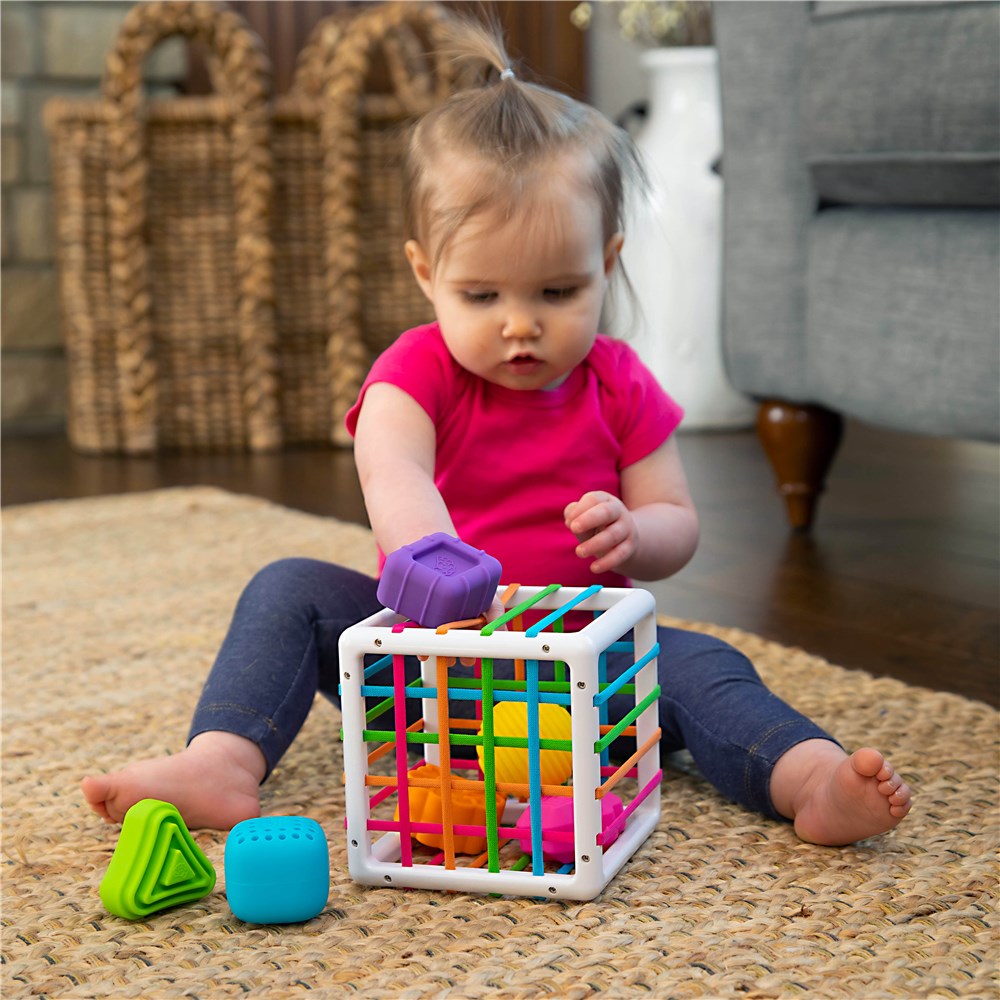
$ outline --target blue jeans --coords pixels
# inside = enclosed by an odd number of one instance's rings
[[[230,627],[204,687],[192,721],[189,740],[203,731],[220,730],[240,735],[259,745],[270,773],[300,731],[318,691],[336,703],[339,680],[338,643],[342,631],[380,609],[376,595],[377,581],[358,572],[315,560],[294,557],[267,565],[252,579],[239,599]],[[659,661],[661,748],[663,755],[687,747],[703,775],[724,795],[751,810],[779,819],[769,793],[770,777],[776,761],[795,744],[812,738],[833,738],[770,692],[764,685],[750,661],[742,653],[717,638],[685,630],[658,627]],[[608,656],[608,677],[613,678],[633,661],[626,653]]]

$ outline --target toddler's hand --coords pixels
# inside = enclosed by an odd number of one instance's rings
[[[580,500],[568,504],[564,511],[565,524],[579,541],[575,552],[580,558],[592,560],[590,568],[593,573],[601,573],[617,569],[634,555],[638,546],[638,533],[635,519],[621,499],[605,491],[593,491],[583,495]]]
[[[485,613],[487,622],[491,622],[499,618],[506,613],[507,610],[501,601],[499,595],[494,597],[490,607]],[[504,624],[500,629],[507,629]]]

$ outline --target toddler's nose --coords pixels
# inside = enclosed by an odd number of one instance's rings
[[[527,311],[512,311],[507,317],[503,329],[503,337],[511,339],[531,338],[539,336],[541,332],[540,326],[532,314]]]

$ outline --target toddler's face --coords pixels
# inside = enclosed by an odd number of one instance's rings
[[[559,386],[590,351],[597,333],[602,303],[621,243],[619,236],[604,244],[600,204],[569,168],[553,171],[535,186],[525,204],[508,219],[488,210],[471,217],[453,236],[436,267],[422,246],[411,241],[406,248],[418,282],[432,303],[448,350],[463,368],[491,382],[512,389],[550,389]]]

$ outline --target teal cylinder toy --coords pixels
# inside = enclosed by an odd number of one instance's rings
[[[235,825],[226,839],[224,859],[226,896],[233,914],[245,923],[274,924],[302,922],[317,916],[325,907],[329,894],[329,849],[323,828],[313,819],[293,816],[276,816],[249,819]]]

